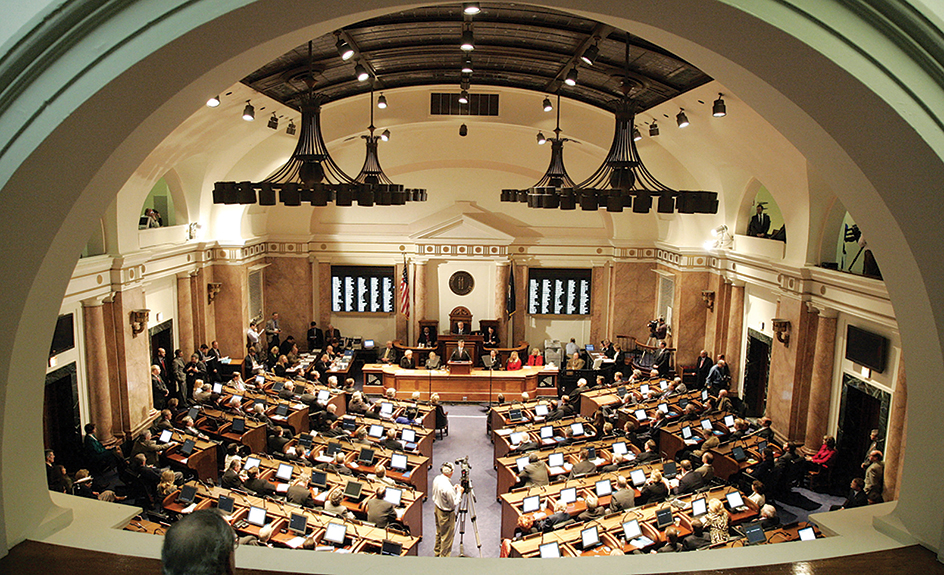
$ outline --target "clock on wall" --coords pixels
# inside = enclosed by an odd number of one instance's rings
[[[471,274],[465,271],[458,271],[453,273],[448,282],[451,290],[454,294],[462,296],[467,295],[474,289],[474,280]]]

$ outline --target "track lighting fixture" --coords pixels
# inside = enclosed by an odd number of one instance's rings
[[[633,141],[640,141],[642,138],[641,134],[638,128],[634,127],[632,133],[632,137]]]
[[[254,121],[254,108],[247,99],[247,103],[245,107],[243,112],[242,117],[245,121]]]
[[[385,109],[387,106],[387,101],[383,93],[381,93],[378,98],[377,105],[377,107],[381,109]]]
[[[467,125],[463,123],[463,124],[460,125],[459,132],[459,137],[463,137],[467,136],[468,132],[468,130]]]
[[[577,70],[574,66],[567,74],[564,81],[568,86],[575,86],[577,82]]]
[[[218,107],[220,104],[220,98],[218,94],[217,96],[211,97],[206,103],[207,106],[213,108]]]
[[[279,120],[275,112],[273,112],[272,115],[268,121],[267,126],[270,129],[277,130],[278,126]]]
[[[539,131],[536,138],[537,138],[537,142],[540,146],[541,145],[545,144],[547,140],[543,133]]]
[[[460,104],[468,104],[469,102],[469,94],[467,90],[462,90],[461,92],[458,100]]]
[[[587,48],[587,49],[581,56],[581,60],[587,64],[592,66],[595,62],[599,55],[599,50],[596,44],[594,44]]]
[[[462,34],[460,48],[464,51],[469,52],[474,50],[474,38],[473,33],[471,29],[465,29]]]
[[[342,60],[346,61],[353,57],[355,53],[352,47],[343,39],[339,37],[338,41],[336,45],[338,52],[342,59]]]
[[[355,67],[355,74],[359,82],[364,82],[369,78],[369,74],[365,67],[359,63]]]
[[[659,135],[659,128],[656,122],[657,121],[653,121],[651,125],[649,127],[649,133],[650,137],[655,137]]]
[[[713,102],[712,113],[714,117],[724,117],[726,114],[726,106],[724,101],[722,97],[724,95],[719,93],[719,98]]]
[[[381,134],[381,140],[385,142],[390,140],[390,136],[391,134],[389,129],[385,129]]]
[[[463,64],[461,70],[462,74],[469,74],[473,73],[472,60],[470,55],[466,55],[463,60]]]
[[[553,110],[553,106],[551,101],[550,101],[549,97],[545,97],[543,101],[543,109],[546,113]]]
[[[463,10],[464,14],[470,15],[474,15],[479,14],[481,10],[479,2],[467,2],[463,4]]]
[[[679,128],[687,127],[690,123],[683,109],[680,109],[680,111],[677,115],[677,124]]]
[[[296,127],[293,120],[290,120],[289,124],[286,129],[286,134],[291,136],[295,136],[297,128]]]

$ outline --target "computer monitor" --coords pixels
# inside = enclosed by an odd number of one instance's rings
[[[743,448],[739,446],[734,446],[731,453],[735,461],[740,462],[744,461],[747,457],[745,453]]]
[[[384,428],[382,425],[372,424],[369,428],[368,435],[373,438],[379,438],[383,437],[384,433]]]
[[[688,440],[692,438],[693,434],[690,426],[687,425],[681,428],[681,435],[683,439]]]
[[[668,414],[669,412],[669,407],[667,403],[666,402],[662,402],[657,405],[658,410],[662,412],[664,414]]]
[[[563,453],[557,452],[551,453],[548,457],[548,465],[551,467],[563,467],[564,463],[564,457]]]
[[[416,430],[409,428],[403,428],[401,431],[401,440],[408,443],[416,443]]]
[[[241,434],[245,432],[246,427],[244,418],[233,418],[232,423],[230,431],[235,434]]]
[[[810,541],[816,539],[816,535],[813,527],[806,527],[798,530],[798,534],[801,541]]]
[[[297,436],[298,443],[302,446],[306,448],[310,448],[312,444],[312,437],[309,435],[304,433]]]
[[[294,469],[292,465],[285,463],[280,463],[277,470],[276,475],[277,479],[283,482],[290,482]]]
[[[664,380],[660,380],[659,384],[660,388],[662,391],[666,391],[668,387],[668,383],[667,381],[663,379]]]
[[[626,443],[621,441],[622,442],[616,442],[612,444],[612,450],[614,454],[625,455],[628,451]]]
[[[184,485],[181,489],[180,493],[178,494],[177,501],[184,504],[188,504],[193,503],[196,496],[197,490],[196,486],[192,485]]]
[[[254,401],[254,405],[260,405],[264,407],[262,408],[266,408],[268,404],[267,405],[267,400],[264,398],[256,398],[252,401]]]
[[[243,470],[248,470],[254,468],[258,468],[261,462],[259,458],[250,456],[246,460],[243,466]]]
[[[331,456],[335,455],[337,453],[342,451],[342,447],[340,443],[334,442],[328,442],[326,449],[326,455]]]
[[[195,441],[192,439],[186,439],[180,449],[180,453],[188,457],[191,455],[195,447]]]
[[[760,440],[756,445],[756,449],[759,453],[763,453],[763,451],[767,448],[768,444],[766,440]]]
[[[234,498],[224,495],[220,495],[218,499],[217,507],[220,511],[226,515],[229,515],[233,513],[235,506],[235,502]]]
[[[744,502],[740,492],[736,491],[732,491],[725,495],[729,507],[733,510],[744,506]]]
[[[639,390],[641,394],[645,396],[649,394],[650,392],[650,388],[649,384],[641,384]]]
[[[381,555],[390,556],[400,556],[402,552],[402,545],[401,543],[385,539],[382,543]]]
[[[576,489],[575,487],[563,488],[559,493],[559,500],[561,504],[567,505],[576,502],[577,496]]]
[[[259,507],[251,506],[246,520],[249,524],[261,527],[265,526],[267,513],[265,508]]]
[[[532,495],[534,496],[525,497],[522,502],[522,513],[532,513],[538,511],[540,508],[540,495]]]
[[[380,415],[388,417],[392,415],[394,407],[392,403],[388,402],[382,402],[380,406]]]
[[[375,346],[375,341],[372,339],[366,339],[364,340],[363,341],[362,348],[365,350],[370,350],[374,348]]]
[[[674,478],[677,474],[677,465],[675,461],[670,460],[663,463],[663,467],[662,472],[664,478],[669,479]]]
[[[284,403],[277,405],[276,410],[276,415],[282,417],[287,417],[289,410],[289,405]]]
[[[244,398],[243,395],[235,394],[237,395],[233,395],[233,398],[236,399],[237,402],[241,404]]]
[[[277,393],[281,391],[284,387],[284,382],[280,381],[276,381],[273,385],[272,390],[273,392]]]
[[[539,552],[540,558],[551,558],[553,559],[561,557],[558,541],[552,541],[552,542],[541,544],[539,547]]]
[[[546,417],[549,412],[549,407],[545,404],[537,404],[534,408],[535,416],[540,417]]]
[[[637,519],[633,519],[622,524],[623,531],[624,537],[627,542],[636,539],[642,535],[641,529]]]
[[[766,536],[763,529],[760,524],[749,524],[744,531],[749,544],[758,544],[766,541]]]
[[[323,489],[327,487],[327,476],[325,472],[316,470],[312,470],[310,480],[312,484],[319,489]]]
[[[220,383],[214,383],[212,386],[212,393],[219,395],[222,394],[223,389],[222,388],[222,384]]]
[[[507,416],[508,420],[512,422],[517,422],[522,420],[523,418],[521,409],[510,409]]]
[[[707,389],[703,389],[701,393],[701,399],[703,402],[708,400],[709,394],[708,390]]]
[[[637,409],[634,414],[638,422],[639,421],[644,421],[648,420],[648,416],[646,410],[644,409]]]
[[[619,386],[616,391],[618,396],[618,397],[622,398],[626,395],[627,391],[627,390],[625,386]]]
[[[647,479],[645,473],[642,469],[635,469],[630,472],[630,478],[634,486],[637,487],[644,485]]]
[[[356,419],[352,416],[344,416],[341,421],[341,425],[343,430],[348,431],[352,431],[356,429],[357,425]]]
[[[671,508],[664,508],[666,509],[661,509],[656,512],[656,524],[659,529],[664,529],[669,526],[674,524],[674,518],[673,513]]]
[[[348,481],[345,487],[343,495],[347,498],[356,500],[360,497],[363,485],[359,482],[355,481]]]
[[[571,424],[572,433],[574,437],[584,436],[585,432],[583,424],[584,423],[579,422]]]
[[[364,466],[368,466],[373,464],[374,458],[375,453],[373,449],[367,448],[361,448],[358,458],[358,463]]]
[[[586,352],[591,353],[595,352],[595,345],[589,343],[585,345],[585,348]]]
[[[343,545],[346,537],[347,526],[339,523],[329,522],[323,536],[323,540],[336,545]]]
[[[290,516],[289,530],[300,536],[304,536],[307,531],[307,516],[301,514],[291,513]]]
[[[172,430],[163,430],[160,435],[158,439],[158,443],[167,443],[171,441],[173,434]]]
[[[723,421],[725,426],[731,428],[735,427],[735,420],[734,415],[730,414],[728,414],[724,416]]]
[[[600,480],[595,483],[595,490],[597,497],[602,497],[610,495],[612,492],[612,485],[609,479],[603,479],[605,480]]]
[[[700,497],[692,500],[691,513],[693,517],[699,517],[707,513],[707,501],[705,497]]]
[[[516,461],[517,470],[519,473],[523,471],[525,467],[529,464],[529,456],[523,456],[516,458],[515,463]]]
[[[591,549],[597,546],[600,542],[598,530],[597,526],[595,524],[594,526],[581,530],[581,537],[582,549],[585,550]]]
[[[586,449],[587,455],[587,459],[592,461],[592,460],[596,459],[597,455],[596,454],[596,448],[593,446],[588,446]]]
[[[706,431],[713,431],[713,427],[712,423],[709,419],[705,418],[707,419],[702,419],[700,423],[702,428]]]
[[[188,412],[188,416],[195,421],[198,418],[200,409],[199,406],[195,406],[190,408]]]
[[[403,490],[391,487],[387,487],[383,499],[396,507],[400,505],[402,496],[402,491]]]
[[[687,398],[680,398],[678,401],[679,409],[683,410],[687,407],[690,402]]]
[[[390,467],[392,470],[401,471],[406,471],[407,469],[408,460],[406,455],[401,453],[393,453],[391,456]]]
[[[540,428],[540,435],[541,439],[552,439],[554,436],[554,430],[552,426],[544,426]]]
[[[330,398],[330,392],[327,390],[320,390],[317,395],[316,400],[321,403],[326,403]]]

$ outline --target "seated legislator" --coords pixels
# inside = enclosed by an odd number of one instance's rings
[[[470,335],[471,333],[470,328],[466,326],[463,321],[458,321],[456,325],[453,329],[453,334],[460,335]]]
[[[436,353],[431,351],[427,359],[426,364],[426,368],[430,370],[438,369],[442,366],[441,359]]]
[[[453,352],[450,357],[450,361],[471,361],[471,356],[469,352],[465,347],[465,340],[458,340],[457,347]]]
[[[387,340],[385,347],[381,353],[378,361],[383,364],[393,364],[396,360],[396,352],[391,341]]]
[[[539,349],[534,347],[528,357],[527,366],[544,366],[544,359]]]
[[[437,343],[437,337],[435,333],[430,330],[429,326],[425,326],[423,330],[418,339],[418,345],[422,347],[435,347]]]
[[[498,335],[495,331],[495,329],[493,326],[489,326],[484,336],[483,347],[490,348],[494,348],[500,346],[500,341]]]
[[[498,354],[497,350],[492,349],[488,355],[483,357],[483,367],[494,370],[502,370],[502,364],[500,356]]]
[[[583,369],[585,365],[585,361],[579,356],[579,352],[575,352],[570,358],[567,363],[566,369],[571,370],[579,370]]]
[[[396,521],[396,512],[394,505],[384,499],[386,492],[386,487],[382,485],[377,488],[374,497],[368,500],[366,505],[367,509],[367,520],[371,523],[375,524],[378,528],[386,528],[390,522]]]
[[[404,369],[415,369],[416,366],[413,358],[413,354],[412,350],[407,349],[404,354],[399,363],[400,367]]]
[[[513,371],[522,369],[522,363],[518,355],[517,351],[512,351],[509,358],[505,368],[509,371]]]

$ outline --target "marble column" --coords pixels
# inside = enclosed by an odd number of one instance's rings
[[[836,310],[808,305],[810,311],[818,313],[807,417],[803,451],[809,453],[815,453],[820,448],[823,438],[827,433],[833,382],[833,372],[836,340],[837,314]]]
[[[897,377],[888,423],[884,457],[885,462],[884,483],[884,496],[886,501],[897,500],[903,460],[902,455],[904,453],[907,436],[907,425],[906,412],[908,395],[904,361],[902,356],[899,361]]]
[[[743,282],[733,282],[730,288],[729,297],[729,308],[728,327],[725,339],[725,345],[718,353],[724,353],[731,373],[731,390],[739,389],[739,382],[741,369],[740,362],[742,342],[744,338],[743,327],[745,286]]]
[[[214,338],[207,333],[207,314],[206,291],[205,284],[202,280],[203,272],[199,269],[188,274],[188,278],[190,286],[191,302],[192,325],[193,337],[195,342],[206,343],[209,345]]]
[[[494,288],[494,317],[499,320],[499,326],[497,331],[505,348],[514,346],[513,335],[509,335],[507,325],[507,292],[510,269],[510,262],[506,261],[497,262],[496,276],[496,280]]]
[[[180,348],[188,356],[196,350],[198,346],[194,337],[194,327],[193,308],[191,284],[189,273],[182,273],[177,275],[177,324]]]
[[[418,337],[421,332],[419,325],[420,320],[428,319],[427,314],[427,261],[414,261],[414,282],[413,286],[414,308],[414,319],[413,323],[414,329],[414,334]]]
[[[315,282],[318,287],[318,301],[315,307],[318,311],[318,323],[324,330],[332,321],[331,309],[332,302],[331,279],[331,262],[316,262],[317,274]]]
[[[89,403],[91,419],[97,426],[97,436],[104,445],[116,442],[113,431],[111,384],[109,375],[104,312],[102,297],[83,300],[84,344],[86,352],[86,376],[89,393]]]

